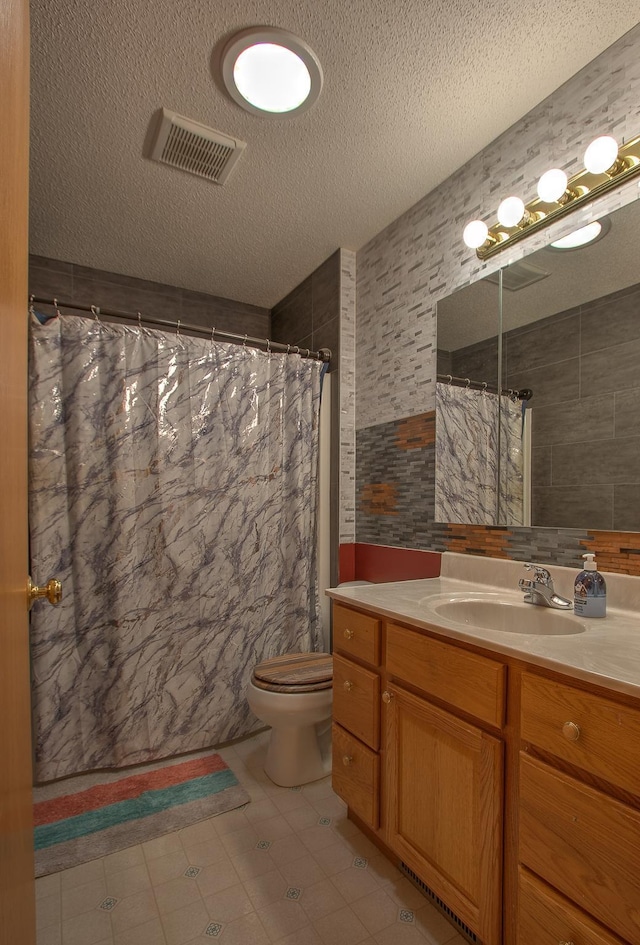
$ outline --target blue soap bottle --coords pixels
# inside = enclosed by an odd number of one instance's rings
[[[604,577],[597,570],[594,554],[587,553],[582,556],[586,561],[584,569],[577,575],[574,586],[574,613],[579,616],[586,617],[606,617],[606,583]]]

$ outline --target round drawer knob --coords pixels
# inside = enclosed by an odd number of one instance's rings
[[[352,691],[353,687],[353,683],[349,680],[345,680],[343,686],[344,690],[348,692]]]
[[[347,629],[344,630],[344,637],[348,640],[354,639],[353,638],[354,634],[353,630],[347,628]]]
[[[342,761],[343,759],[343,765],[346,766],[351,766],[353,762],[353,758],[352,756],[344,755]]]
[[[572,721],[568,721],[563,724],[562,730],[563,734],[567,740],[572,741],[578,741],[581,733],[578,725]]]
[[[382,694],[382,700],[385,704],[389,704],[393,698],[393,694],[388,691],[385,690]]]

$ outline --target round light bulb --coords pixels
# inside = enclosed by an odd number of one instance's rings
[[[555,168],[544,173],[538,183],[537,192],[540,200],[549,203],[557,202],[563,195],[566,191],[568,182],[568,177],[561,169]]]
[[[464,242],[469,248],[476,249],[483,245],[487,238],[488,234],[488,228],[484,222],[479,220],[474,220],[467,224],[463,232],[463,238]]]
[[[584,157],[585,168],[592,174],[601,174],[605,172],[613,166],[617,158],[618,152],[618,147],[617,143],[613,137],[604,135],[597,138],[590,144],[586,150]]]
[[[519,198],[515,196],[510,196],[502,201],[498,207],[497,216],[499,222],[502,226],[509,227],[515,227],[520,223],[525,213],[525,207],[523,201]]]
[[[251,104],[257,108],[267,112],[284,113],[299,107],[308,97],[311,87],[311,78],[306,65],[296,53],[286,47],[273,43],[259,43],[248,48],[239,55],[234,66],[233,74],[236,85],[242,96]]]

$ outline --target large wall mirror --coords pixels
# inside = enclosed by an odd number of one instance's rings
[[[549,246],[453,294],[437,305],[438,379],[436,401],[436,517],[437,521],[627,531],[640,531],[640,199],[604,217],[599,239],[578,249],[559,250]]]

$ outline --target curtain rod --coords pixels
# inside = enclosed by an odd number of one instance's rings
[[[445,382],[449,385],[454,384],[454,386],[463,386],[493,393],[498,393],[498,388],[483,381],[470,380],[469,378],[458,377],[448,374],[437,374],[437,380]],[[532,389],[518,389],[502,388],[500,393],[518,399],[528,401],[533,395]]]
[[[89,306],[65,302],[56,298],[50,299],[32,295],[28,297],[30,304],[46,304],[54,307],[59,315],[59,307],[90,313],[98,319],[101,315],[106,318],[113,317],[135,322],[141,325],[145,323],[172,329],[178,332],[182,330],[210,336],[213,341],[215,338],[254,347],[263,347],[269,351],[282,352],[329,363],[331,359],[331,351],[325,347],[317,351],[311,351],[295,345],[284,344],[264,339],[233,333],[212,328],[206,328],[200,325],[192,325],[180,320],[174,322],[144,315],[138,312],[132,313],[102,308],[94,305]]]

